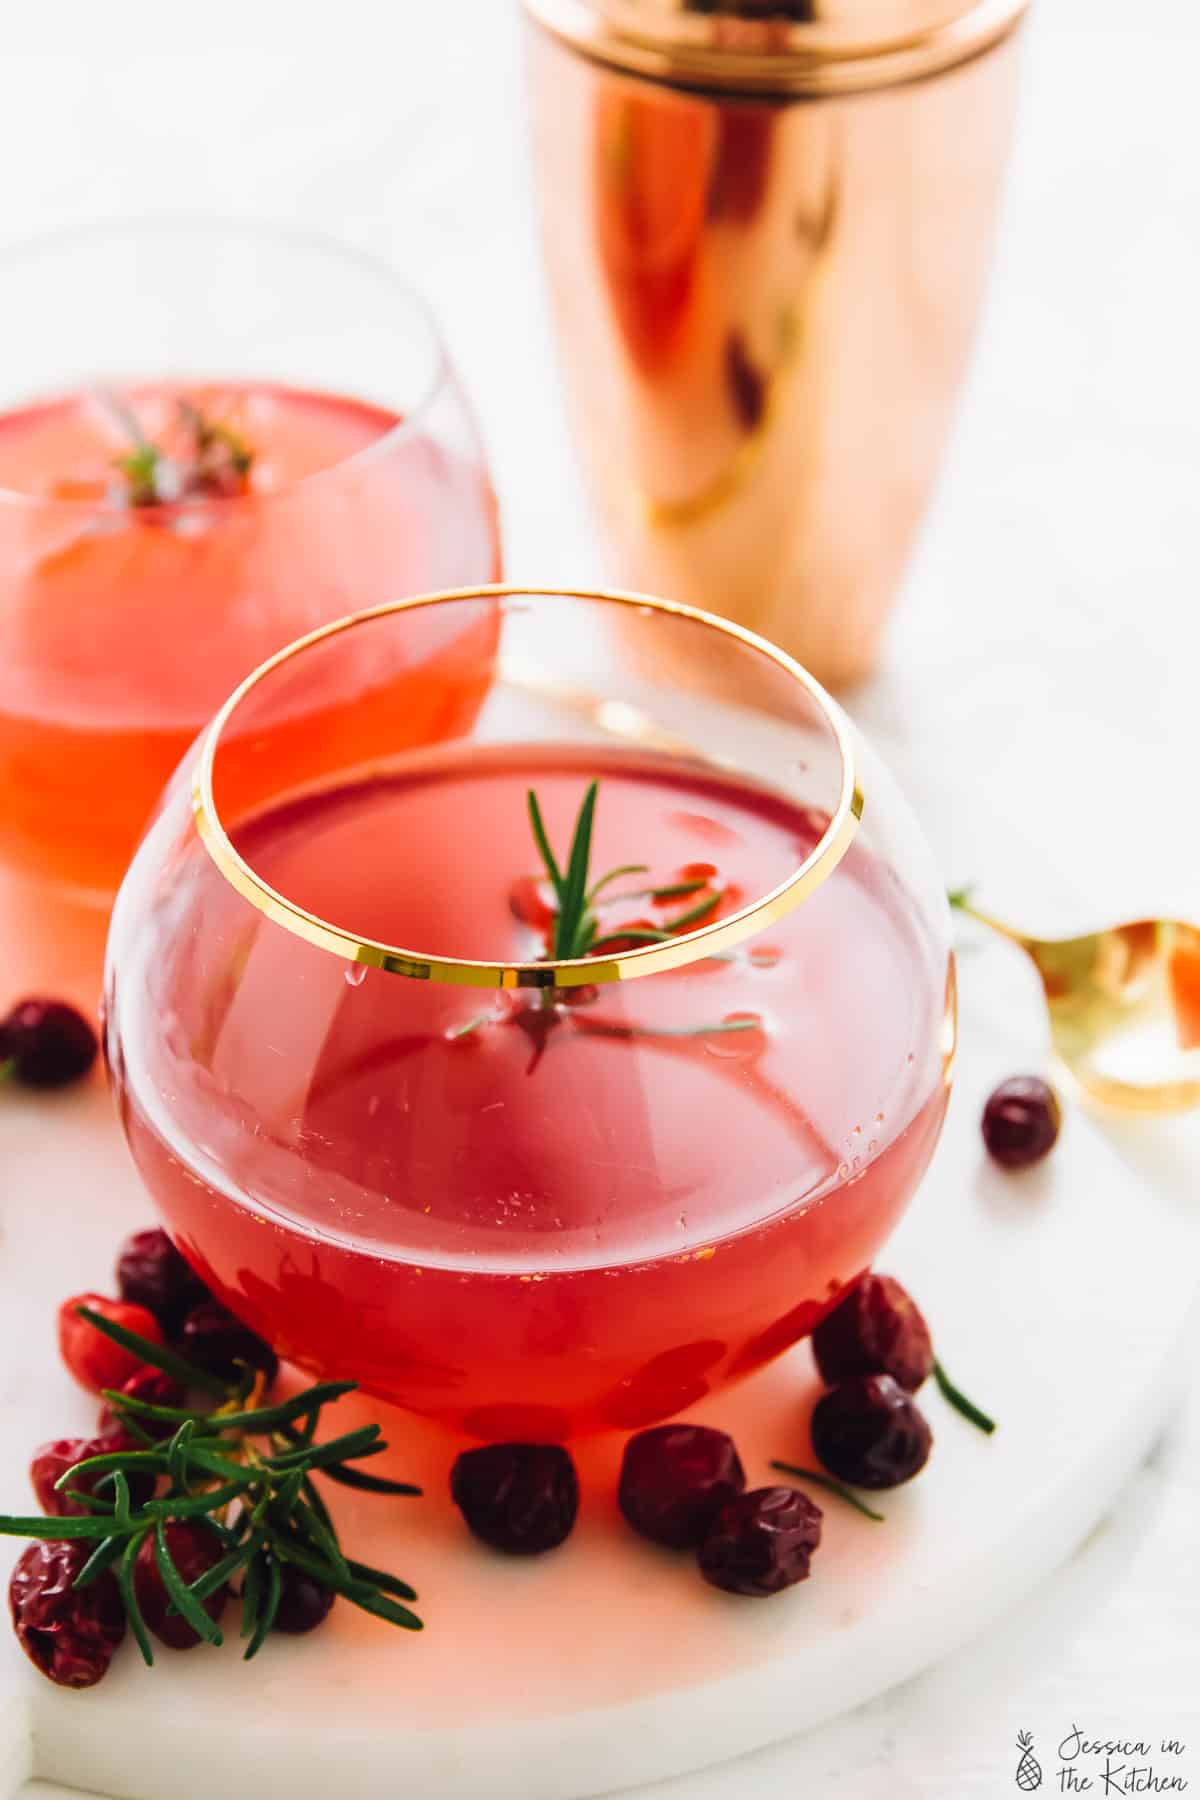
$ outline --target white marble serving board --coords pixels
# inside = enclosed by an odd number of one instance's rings
[[[736,1600],[707,1589],[687,1562],[634,1539],[612,1503],[619,1443],[593,1442],[579,1451],[585,1498],[578,1530],[562,1551],[527,1565],[491,1556],[468,1539],[446,1496],[454,1440],[396,1413],[387,1420],[393,1471],[426,1485],[420,1502],[334,1496],[345,1537],[363,1559],[394,1568],[418,1586],[427,1632],[410,1637],[338,1605],[327,1628],[308,1640],[275,1643],[245,1672],[235,1642],[141,1667],[130,1643],[101,1687],[80,1695],[54,1689],[34,1673],[6,1633],[0,1643],[0,1800],[34,1775],[130,1800],[199,1800],[287,1789],[296,1800],[411,1794],[423,1800],[574,1800],[716,1761],[829,1718],[907,1677],[984,1629],[1084,1538],[1149,1447],[1171,1399],[1170,1363],[1196,1292],[1200,1217],[1162,1167],[1152,1187],[1082,1111],[1070,1109],[1058,1153],[1038,1170],[1013,1179],[986,1164],[976,1128],[981,1101],[995,1079],[1037,1060],[1038,1026],[1031,986],[1009,952],[999,945],[963,957],[963,1051],[946,1135],[916,1204],[881,1261],[921,1297],[951,1373],[1002,1422],[989,1441],[928,1394],[937,1447],[924,1477],[882,1501],[883,1526],[828,1500],[824,1541],[809,1582],[767,1604]],[[67,1292],[109,1285],[114,1242],[150,1215],[98,1078],[84,1092],[43,1099],[7,1093],[0,1104],[0,1507],[25,1511],[27,1452],[45,1437],[87,1428],[93,1408],[57,1363],[54,1307]],[[805,1462],[814,1377],[804,1345],[745,1385],[695,1411],[735,1432],[753,1485],[768,1479],[772,1455]],[[99,926],[40,906],[17,909],[10,895],[0,914],[4,967],[84,996],[94,980]]]

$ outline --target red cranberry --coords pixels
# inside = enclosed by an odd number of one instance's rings
[[[154,1538],[152,1533],[143,1543],[135,1561],[134,1584],[137,1600],[147,1625],[164,1644],[174,1649],[187,1650],[201,1641],[193,1627],[173,1608],[157,1565]],[[166,1522],[165,1529],[166,1542],[172,1559],[184,1583],[189,1586],[222,1558],[224,1550],[220,1540],[203,1522],[184,1519]],[[202,1601],[204,1609],[214,1621],[220,1620],[230,1592],[227,1582]]]
[[[83,1077],[93,1065],[99,1045],[94,1028],[75,1007],[62,1002],[32,996],[18,1003],[0,1023],[0,1068],[10,1063],[13,1076],[26,1086],[47,1089],[65,1086]]]
[[[668,1424],[638,1433],[625,1447],[618,1488],[618,1505],[627,1522],[641,1535],[672,1548],[695,1547],[701,1543],[719,1510],[743,1491],[746,1477],[732,1439],[724,1432],[700,1425]]]
[[[808,1577],[812,1553],[820,1543],[823,1512],[802,1493],[790,1487],[770,1486],[742,1494],[722,1507],[699,1550],[699,1567],[706,1581],[728,1592],[753,1597],[769,1597]]]
[[[79,1315],[78,1308],[84,1306],[156,1345],[164,1343],[163,1333],[155,1317],[144,1308],[91,1293],[71,1297],[60,1306],[58,1316],[58,1340],[62,1359],[76,1380],[93,1392],[118,1388],[144,1365],[136,1352],[126,1349],[112,1341]]]
[[[873,1374],[887,1374],[903,1388],[914,1393],[931,1373],[935,1357],[928,1327],[915,1302],[899,1282],[890,1277],[870,1273],[862,1276],[844,1299],[814,1329],[811,1341],[821,1379],[830,1386],[852,1377]]]
[[[999,1084],[988,1098],[982,1118],[981,1128],[986,1148],[993,1159],[1007,1168],[1024,1167],[1040,1160],[1053,1148],[1061,1128],[1061,1107],[1054,1089],[1038,1076],[1015,1076]]]
[[[840,1480],[866,1489],[894,1488],[916,1475],[927,1461],[933,1444],[930,1426],[913,1400],[889,1375],[871,1375],[848,1380],[824,1395],[815,1406],[811,1426],[813,1449],[820,1462]]]
[[[578,1511],[579,1491],[576,1469],[568,1451],[561,1446],[511,1443],[486,1446],[460,1453],[451,1472],[451,1494],[472,1533],[492,1547],[513,1554],[536,1555],[562,1544],[573,1528]]]
[[[115,1579],[107,1572],[82,1589],[72,1586],[95,1546],[78,1541],[36,1541],[23,1552],[13,1571],[8,1591],[14,1629],[23,1649],[42,1674],[56,1684],[74,1688],[90,1687],[102,1678],[125,1633],[125,1617]]]
[[[509,894],[510,911],[518,921],[536,930],[546,932],[553,926],[557,915],[547,896],[547,886],[543,878],[531,875],[518,878],[512,883]]]
[[[109,1433],[90,1438],[67,1438],[44,1443],[35,1453],[30,1465],[30,1481],[43,1513],[53,1516],[79,1516],[91,1510],[55,1487],[58,1480],[79,1462],[95,1456],[139,1447],[134,1441],[122,1434]],[[149,1471],[135,1471],[127,1475],[132,1506],[136,1509],[151,1498],[155,1485],[154,1477]],[[115,1493],[111,1480],[97,1486],[105,1477],[101,1474],[83,1474],[70,1484],[80,1491],[111,1502]]]
[[[183,1324],[178,1341],[181,1354],[194,1365],[228,1381],[235,1381],[246,1365],[263,1373],[269,1388],[278,1371],[278,1357],[270,1346],[217,1300],[211,1298],[189,1312]]]
[[[292,1565],[284,1565],[281,1574],[280,1600],[273,1627],[277,1631],[292,1635],[304,1634],[315,1629],[322,1624],[334,1604],[335,1596],[334,1592]]]
[[[146,1364],[128,1378],[121,1386],[120,1392],[134,1398],[157,1406],[181,1407],[186,1396],[183,1389],[171,1376]],[[99,1414],[99,1429],[102,1434],[125,1431],[125,1419],[112,1404],[106,1401]],[[170,1426],[157,1428],[154,1422],[134,1414],[142,1428],[157,1436],[171,1436],[174,1428]]]
[[[121,1246],[116,1266],[117,1285],[123,1298],[152,1312],[169,1335],[177,1332],[189,1311],[211,1297],[205,1284],[186,1261],[163,1230],[154,1228],[132,1234]]]

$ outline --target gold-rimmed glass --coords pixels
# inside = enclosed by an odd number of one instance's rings
[[[839,709],[790,658],[728,623],[641,596],[488,588],[387,605],[311,634],[242,683],[177,776],[119,895],[110,941],[107,1016],[109,1060],[133,1153],[177,1240],[221,1297],[291,1357],[481,1436],[548,1435],[648,1424],[766,1361],[802,1336],[871,1258],[913,1192],[941,1129],[953,1035],[952,965],[939,879],[900,796]],[[536,789],[561,858],[591,780],[598,779],[591,882],[615,865],[642,865],[596,894],[596,955],[553,960],[553,899],[527,819],[526,789]],[[453,691],[428,678],[452,646]]]

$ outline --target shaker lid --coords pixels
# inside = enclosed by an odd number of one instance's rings
[[[1014,27],[1028,0],[525,0],[526,9],[542,26],[589,57],[624,70],[681,86],[762,96],[845,92],[919,79],[977,55]]]

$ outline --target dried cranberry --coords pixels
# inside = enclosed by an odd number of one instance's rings
[[[0,1023],[0,1068],[9,1064],[14,1077],[26,1086],[48,1089],[67,1085],[83,1077],[93,1065],[99,1046],[95,1030],[77,1009],[62,1002],[32,996],[16,1004]]]
[[[79,1689],[92,1686],[102,1678],[124,1635],[126,1621],[115,1579],[107,1572],[81,1589],[73,1585],[94,1547],[82,1541],[41,1541],[30,1544],[17,1562],[10,1581],[9,1596],[14,1629],[23,1649],[41,1673],[56,1684]]]
[[[820,1462],[835,1476],[850,1484],[870,1489],[892,1488],[910,1479],[926,1464],[932,1445],[932,1433],[926,1419],[910,1396],[888,1375],[871,1375],[848,1380],[824,1395],[815,1406],[811,1426],[813,1449]]]
[[[201,1641],[194,1629],[173,1607],[157,1565],[154,1536],[150,1534],[139,1549],[134,1568],[134,1584],[137,1601],[147,1625],[164,1644],[175,1649],[188,1649]],[[222,1558],[224,1551],[221,1541],[203,1522],[183,1519],[166,1522],[165,1535],[170,1556],[184,1583],[190,1586]],[[203,1600],[203,1608],[214,1621],[220,1620],[231,1590],[226,1582]]]
[[[726,1433],[702,1425],[668,1424],[642,1432],[630,1439],[624,1451],[618,1488],[618,1505],[627,1522],[641,1535],[674,1549],[699,1546],[720,1509],[744,1490],[745,1475],[732,1439]]]
[[[529,1555],[542,1553],[561,1544],[573,1529],[578,1509],[579,1493],[577,1473],[569,1451],[557,1445],[508,1443],[486,1446],[460,1453],[451,1472],[451,1494],[472,1533],[492,1547],[513,1554]]]
[[[265,1376],[267,1387],[271,1385],[278,1371],[278,1357],[270,1346],[217,1300],[211,1298],[192,1310],[185,1319],[178,1340],[181,1354],[194,1365],[231,1382],[237,1379],[245,1365],[258,1370]]]
[[[60,1306],[58,1316],[58,1342],[63,1361],[76,1380],[93,1392],[119,1388],[135,1373],[145,1366],[138,1354],[113,1342],[79,1314],[78,1308],[84,1306],[156,1345],[164,1343],[163,1333],[155,1317],[144,1308],[90,1293],[72,1296]]]
[[[121,1393],[157,1406],[180,1407],[185,1399],[184,1391],[178,1382],[164,1372],[146,1365],[136,1371],[120,1386]],[[99,1429],[102,1434],[124,1431],[125,1418],[111,1403],[106,1401],[99,1414]],[[175,1428],[171,1425],[156,1427],[155,1422],[133,1414],[144,1430],[149,1430],[151,1435],[170,1436]]]
[[[700,1548],[698,1562],[705,1580],[728,1592],[753,1597],[769,1597],[808,1577],[812,1553],[820,1543],[823,1512],[802,1493],[790,1487],[769,1486],[741,1494],[721,1509]]]
[[[207,1286],[193,1270],[162,1229],[154,1228],[132,1234],[121,1246],[116,1266],[118,1288],[123,1298],[146,1308],[153,1313],[168,1334],[173,1336],[191,1310],[211,1298]]]
[[[1061,1128],[1061,1107],[1054,1089],[1042,1079],[1034,1076],[1016,1076],[999,1084],[988,1098],[982,1117],[981,1128],[986,1148],[993,1159],[1007,1168],[1023,1167],[1039,1161],[1053,1148]]]
[[[67,1438],[44,1443],[34,1454],[29,1470],[31,1485],[44,1514],[55,1516],[81,1516],[91,1510],[56,1487],[58,1480],[77,1464],[89,1458],[138,1446],[124,1435],[106,1434],[91,1438]],[[139,1470],[127,1473],[131,1503],[136,1508],[145,1504],[153,1494],[155,1482],[152,1472]],[[70,1484],[82,1493],[95,1495],[102,1500],[113,1501],[114,1490],[111,1480],[104,1482],[104,1473],[82,1475]]]
[[[919,1308],[900,1283],[890,1277],[868,1273],[859,1279],[846,1297],[813,1329],[812,1344],[818,1369],[827,1386],[860,1375],[887,1374],[907,1391],[915,1392],[932,1372],[934,1355],[930,1333]]]
[[[285,1565],[281,1572],[281,1587],[279,1604],[273,1629],[287,1634],[296,1635],[307,1633],[322,1624],[334,1604],[335,1596],[334,1592],[292,1565]]]

